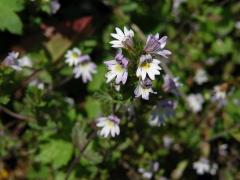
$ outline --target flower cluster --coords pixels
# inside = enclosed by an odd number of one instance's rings
[[[110,42],[111,46],[118,49],[117,53],[113,59],[103,63],[107,66],[108,71],[105,76],[106,76],[106,82],[111,83],[116,90],[119,91],[121,86],[127,84],[131,87],[135,85],[134,89],[134,93],[135,97],[139,97],[145,100],[149,100],[150,93],[154,94],[158,93],[153,90],[154,79],[156,81],[156,76],[160,75],[160,70],[162,70],[161,63],[165,63],[162,58],[167,58],[171,53],[170,51],[165,49],[166,44],[167,40],[167,36],[160,37],[159,34],[153,35],[148,35],[146,42],[139,41],[139,39],[134,37],[135,34],[134,31],[125,27],[122,31],[118,26],[116,29],[116,33],[112,33],[111,36],[115,39]],[[160,100],[157,104],[153,109],[152,114],[150,118],[150,124],[153,125],[160,126],[165,120],[173,115],[176,103],[170,100]],[[106,137],[112,136],[119,135],[120,131],[119,124],[121,120],[114,115],[111,115],[107,117],[102,117],[98,119],[97,123],[97,127],[100,127],[99,135]],[[177,78],[173,78],[168,75],[165,75],[164,78],[163,90],[166,92],[170,92],[178,95],[177,90],[181,84],[179,83]],[[75,61],[67,60],[70,65],[78,62]],[[75,52],[79,55],[81,53]],[[79,61],[79,58],[76,59]]]
[[[24,56],[21,58],[19,58],[19,52],[13,52],[15,51],[11,52],[10,52],[6,58],[4,59],[3,64],[5,66],[7,66],[17,71],[19,71],[23,70],[23,67],[27,67],[31,68],[32,67],[32,63],[29,57],[25,56]]]
[[[195,172],[199,175],[202,175],[206,173],[208,173],[212,175],[215,175],[218,169],[218,164],[214,163],[210,164],[209,160],[203,157],[202,156],[199,160],[193,163],[193,168],[197,171]]]
[[[65,61],[69,66],[73,67],[73,73],[75,78],[77,78],[82,77],[82,81],[85,83],[92,80],[92,74],[96,73],[96,67],[95,63],[92,62],[90,56],[88,55],[83,55],[81,51],[77,48],[73,48],[72,50],[67,51],[67,53],[65,55],[66,60]]]
[[[145,100],[149,100],[150,93],[154,94],[158,93],[153,90],[153,82],[156,78],[156,76],[160,75],[160,70],[162,70],[161,63],[165,63],[162,58],[167,58],[171,53],[170,51],[165,49],[166,44],[167,40],[167,36],[160,37],[159,34],[153,35],[148,35],[146,42],[141,42],[133,36],[135,35],[134,31],[125,27],[122,31],[118,26],[116,29],[116,33],[112,33],[111,36],[115,39],[110,42],[113,48],[117,48],[118,50],[113,60],[105,61],[104,63],[107,67],[108,71],[106,74],[106,83],[112,83],[112,84],[118,92],[121,86],[127,84],[131,87],[135,85],[134,89],[134,93],[135,97],[139,97]],[[160,100],[154,108],[151,115],[150,120],[150,124],[153,125],[160,126],[165,120],[173,115],[176,104],[170,100]],[[112,115],[111,116],[99,118],[97,124],[98,127],[102,128],[99,134],[105,137],[111,136],[114,137],[120,133],[119,125],[120,121],[116,116]],[[177,90],[181,84],[179,83],[177,78],[173,78],[168,75],[164,75],[164,81],[163,88],[165,92],[170,92],[178,95]]]
[[[134,93],[136,97],[140,97],[148,101],[150,93],[155,93],[152,88],[155,77],[160,74],[161,66],[161,58],[167,58],[172,53],[168,50],[164,49],[166,45],[167,40],[167,36],[160,37],[159,34],[153,35],[149,35],[146,41],[139,50],[139,46],[137,46],[135,42],[138,41],[134,37],[134,31],[125,27],[124,27],[123,31],[118,27],[115,29],[117,33],[112,33],[111,36],[116,39],[110,42],[113,48],[118,48],[119,50],[117,54],[114,59],[109,61],[105,61],[108,71],[106,75],[107,83],[112,82],[117,86],[126,84],[129,76],[129,72],[135,72],[134,76],[139,80],[137,81],[129,82],[132,84],[136,84],[136,87]]]

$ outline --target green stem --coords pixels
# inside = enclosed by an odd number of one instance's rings
[[[69,167],[66,174],[65,179],[66,180],[68,180],[73,170],[77,164],[80,160],[84,152],[90,143],[95,138],[96,134],[95,130],[94,132],[91,133],[89,137],[87,142],[80,151],[80,153],[74,158]]]

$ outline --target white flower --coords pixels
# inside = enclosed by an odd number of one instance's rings
[[[216,63],[216,59],[212,57],[210,57],[206,60],[205,64],[206,62],[206,65],[211,66],[215,64]]]
[[[199,160],[193,163],[193,168],[197,171],[195,172],[199,175],[202,175],[209,172],[210,171],[210,167],[208,159],[204,158],[200,158]]]
[[[138,169],[138,172],[142,174],[143,178],[147,179],[151,179],[154,174],[159,170],[159,162],[155,162],[157,161],[153,162],[150,162],[149,167],[147,169],[141,168]]]
[[[172,6],[173,10],[173,13],[176,17],[178,15],[178,11],[181,4],[187,0],[173,0],[173,8]]]
[[[143,178],[147,179],[151,179],[153,175],[153,173],[149,171],[147,171],[143,168],[139,168],[138,171],[140,173],[141,173]]]
[[[66,60],[64,61],[70,66],[76,66],[80,61],[81,51],[77,48],[73,48],[72,50],[68,50],[65,56]]]
[[[157,116],[152,116],[151,114],[149,121],[148,122],[150,126],[156,126],[160,127],[162,123],[159,121],[159,117]]]
[[[96,64],[90,61],[86,61],[81,63],[79,63],[75,68],[74,66],[73,73],[75,78],[77,78],[82,77],[82,81],[85,83],[92,80],[92,74],[96,73]]]
[[[163,57],[168,58],[169,55],[171,55],[171,52],[168,50],[164,49],[166,45],[167,41],[167,36],[164,36],[160,38],[159,34],[157,33],[155,36],[151,35],[148,36],[145,47],[144,46],[144,51],[149,54],[154,55],[159,55]]]
[[[104,136],[102,137],[106,137],[105,138],[110,136],[115,137],[115,135],[119,135],[120,134],[120,130],[119,126],[120,120],[119,118],[113,115],[111,115],[107,117],[102,117],[97,120],[98,121],[96,125],[97,127],[101,127],[102,128],[100,132],[99,131],[99,135]]]
[[[236,29],[240,29],[240,21],[237,21],[235,24]]]
[[[114,86],[115,90],[119,92],[121,87],[119,84],[115,84]]]
[[[204,101],[204,99],[202,95],[200,94],[190,94],[187,98],[189,105],[192,110],[192,111],[196,113],[201,111],[202,109],[202,105]]]
[[[51,0],[50,5],[50,9],[52,14],[56,14],[59,9],[60,9],[61,5],[58,0]]]
[[[19,66],[24,67],[30,67],[31,69],[32,65],[31,59],[27,56],[24,56],[18,60],[19,62]]]
[[[213,100],[211,101],[217,103],[218,108],[220,108],[226,105],[227,103],[227,97],[226,99],[227,93],[226,94],[227,89],[227,85],[225,84],[221,84],[223,85],[218,85],[214,87],[214,90],[213,95],[211,100]]]
[[[45,85],[44,84],[43,82],[37,79],[33,80],[29,83],[29,86],[34,86],[41,90],[43,90]]]
[[[167,73],[163,78],[164,78],[163,90],[166,92],[171,92],[177,95],[179,94],[178,90],[182,85],[179,81],[179,77],[175,77],[171,78]]]
[[[209,172],[211,175],[216,175],[217,169],[218,171],[218,164],[217,163],[213,163]]]
[[[72,106],[75,104],[74,99],[69,97],[65,97],[64,100],[65,102]]]
[[[169,148],[170,148],[174,141],[175,140],[171,137],[167,135],[164,135],[163,138],[163,143],[164,147],[168,149]]]
[[[15,70],[17,71],[21,71],[22,69],[21,65],[20,67],[18,56],[19,56],[19,52],[10,52],[6,58],[4,59],[3,64],[10,67]]]
[[[214,97],[217,99],[225,99],[226,97],[226,91],[225,90],[220,87],[222,86],[215,86],[214,89]]]
[[[137,86],[134,92],[135,96],[136,97],[140,97],[141,95],[142,99],[149,100],[149,94],[152,93],[156,94],[156,92],[154,92],[152,88],[152,84],[150,79],[146,78],[144,81],[140,81],[140,82]]]
[[[218,152],[220,156],[226,156],[228,154],[227,149],[228,149],[228,145],[226,144],[222,144],[218,146]]]
[[[117,83],[115,84],[120,84],[121,81],[123,85],[124,84],[125,84],[127,80],[128,74],[127,68],[128,62],[128,60],[120,53],[118,54],[117,54],[114,60],[107,61],[103,62],[107,65],[109,72],[106,74],[107,82],[108,83],[114,79],[115,78],[116,78],[115,82]]]
[[[155,79],[155,75],[159,75],[160,73],[161,67],[159,66],[160,62],[159,60],[155,59],[154,60],[150,54],[146,54],[148,55],[143,55],[140,57],[140,61],[136,74],[137,77],[141,77],[143,81],[145,79],[147,75],[148,75],[151,80],[153,80]]]
[[[133,47],[133,39],[132,39],[134,35],[134,34],[133,30],[129,29],[129,30],[125,27],[124,26],[124,30],[123,32],[120,28],[116,27],[115,30],[116,30],[116,34],[112,33],[111,34],[112,37],[116,39],[117,40],[110,41],[110,44],[112,44],[112,47],[117,48],[126,48],[128,49]]]
[[[202,84],[208,81],[208,77],[206,71],[203,69],[198,69],[194,77],[194,81],[199,85],[203,85]]]

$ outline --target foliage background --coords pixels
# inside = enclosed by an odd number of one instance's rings
[[[0,0],[0,52],[2,61],[10,50],[19,51],[22,55],[26,54],[31,58],[34,65],[33,69],[25,69],[21,74],[5,68],[0,68],[0,179],[64,179],[66,172],[75,156],[79,154],[82,149],[86,147],[77,165],[74,169],[70,179],[143,179],[142,175],[138,172],[139,168],[149,169],[151,162],[158,162],[161,168],[154,174],[153,179],[159,179],[164,176],[170,179],[240,179],[239,169],[240,113],[239,109],[240,103],[239,78],[240,57],[239,48],[240,30],[236,25],[240,18],[240,2],[231,0],[186,0],[175,10],[172,0],[82,0],[60,1],[61,7],[55,16],[50,14],[48,1]],[[122,100],[119,94],[114,94],[105,81],[105,76],[106,69],[101,62],[111,59],[115,51],[109,46],[110,34],[116,26],[121,27],[136,25],[146,34],[158,32],[162,35],[168,35],[168,49],[172,51],[169,66],[175,76],[179,77],[183,86],[180,90],[186,94],[201,93],[205,99],[202,112],[196,114],[192,113],[183,99],[179,98],[175,116],[167,121],[163,127],[152,127],[148,125],[148,115],[145,111],[149,106],[148,102],[142,101],[143,105],[136,114],[126,113],[121,113],[121,135],[115,139],[91,138],[92,131],[96,131],[95,120],[98,116],[111,114],[113,106],[119,110],[131,108],[132,100]],[[71,68],[64,64],[64,53],[73,46],[77,46],[85,53],[89,53],[93,60],[98,66],[98,72],[90,83],[84,85],[80,79],[73,79]],[[192,167],[193,163],[203,156],[208,157],[209,160],[218,163],[219,169],[215,176],[210,175],[198,176]],[[226,83],[228,87],[228,104],[220,110],[211,101],[213,86]],[[198,68],[206,70],[209,76],[209,81],[202,85],[198,85],[192,80]],[[40,90],[33,86],[29,86],[29,82],[34,79],[38,79],[45,83],[45,90]],[[227,156],[220,155],[217,148],[222,144],[228,144]],[[164,137],[170,137],[174,140],[170,147],[164,146]]]

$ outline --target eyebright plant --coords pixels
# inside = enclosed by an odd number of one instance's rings
[[[133,101],[137,98],[145,100],[149,100],[153,103],[152,107],[152,115],[150,120],[155,123],[149,123],[159,126],[162,124],[164,119],[170,117],[176,104],[173,101],[165,99],[157,95],[159,91],[157,88],[161,80],[156,78],[161,74],[165,74],[162,79],[164,80],[163,91],[168,92],[172,92],[176,94],[177,90],[180,86],[177,79],[173,78],[165,72],[162,72],[166,66],[166,60],[171,54],[171,52],[165,48],[167,41],[167,36],[161,36],[157,33],[156,35],[149,34],[145,40],[141,39],[139,35],[132,30],[124,27],[122,31],[119,27],[115,27],[116,33],[110,33],[114,40],[110,41],[112,47],[117,49],[114,59],[110,60],[104,62],[108,70],[106,74],[106,82],[108,83],[127,99],[129,98]],[[102,128],[99,134],[105,137],[118,135],[120,130],[118,126],[121,120],[114,115],[112,115],[107,118],[99,118],[102,120],[97,122],[97,126]],[[161,107],[162,102],[169,102],[161,110],[162,114],[156,113],[156,107]],[[156,98],[151,98],[150,94],[155,94]],[[166,112],[162,112],[162,111],[166,110]],[[109,118],[114,117],[116,118]]]
[[[92,74],[95,74],[96,72],[96,67],[95,63],[92,62],[90,56],[88,55],[83,55],[79,48],[73,48],[72,50],[68,50],[66,54],[65,55],[66,60],[65,61],[69,66],[73,67],[73,72],[74,76],[76,79],[80,77],[82,77],[82,81],[85,83],[92,80]]]

